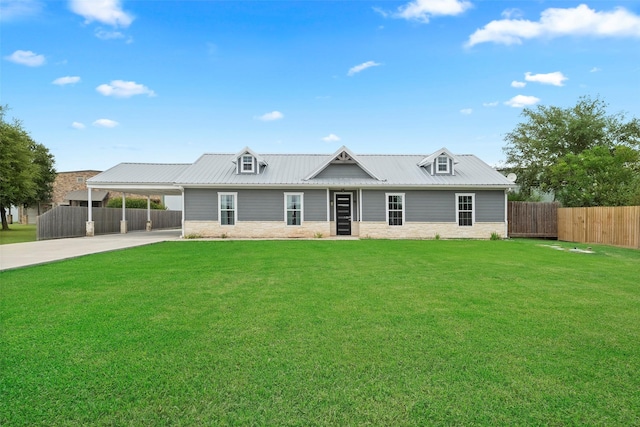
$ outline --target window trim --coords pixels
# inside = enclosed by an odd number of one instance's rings
[[[303,225],[304,219],[304,192],[284,192],[284,222],[287,227],[299,227]],[[300,224],[288,224],[288,213],[290,210],[288,209],[287,200],[288,196],[300,196]],[[291,211],[295,211],[293,208]]]
[[[240,172],[243,173],[255,173],[255,157],[249,154],[243,154],[240,158]],[[244,166],[249,164],[250,163],[245,163],[245,159],[251,159],[251,168],[249,169],[245,169]]]
[[[238,215],[238,211],[237,207],[238,205],[238,201],[237,192],[218,192],[218,222],[220,226],[235,226],[237,223]],[[234,224],[222,224],[222,216],[221,197],[224,196],[229,196],[229,195],[233,196],[233,200]],[[229,209],[225,209],[225,211],[227,210]]]
[[[387,226],[392,227],[400,227],[405,225],[406,223],[405,215],[406,211],[406,200],[405,193],[385,193],[385,216]],[[402,199],[401,204],[402,202],[402,219],[401,217],[402,224],[399,225],[395,224],[393,225],[389,224],[389,212],[390,214],[389,205],[389,196],[400,196]]]
[[[476,223],[475,213],[476,209],[476,204],[475,193],[455,193],[455,197],[456,215],[455,220],[458,227],[473,227]],[[469,212],[466,210],[460,210],[460,197],[465,196],[471,196],[471,202],[472,206],[471,211],[471,225],[460,225],[460,212]]]
[[[450,159],[447,155],[442,154],[437,157],[436,158],[435,165],[436,173],[439,174],[446,174],[450,173]],[[440,159],[443,158],[446,160],[445,166],[446,164],[445,170],[440,170]]]

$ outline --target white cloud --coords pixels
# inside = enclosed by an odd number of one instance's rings
[[[560,72],[555,72],[544,74],[536,74],[534,75],[529,72],[525,72],[525,81],[535,82],[557,86],[564,86],[564,81],[569,79]]]
[[[93,126],[107,128],[113,128],[119,125],[120,124],[116,121],[108,119],[99,119],[93,122]]]
[[[512,81],[511,84],[512,87],[517,88],[522,88],[526,86],[526,82],[514,81]]]
[[[156,96],[155,92],[144,85],[132,81],[114,80],[107,84],[102,84],[95,89],[104,96],[113,96],[119,98],[128,98],[137,95],[147,95],[150,97]]]
[[[74,121],[71,125],[72,128],[80,130],[85,129],[86,126],[82,123],[80,122],[76,122]],[[94,125],[96,125],[95,122]]]
[[[43,6],[42,2],[34,0],[3,0],[0,3],[0,22],[9,22],[24,17],[36,15],[41,11]]]
[[[257,119],[263,121],[272,121],[279,120],[284,118],[284,116],[281,112],[277,111],[271,111],[273,112],[266,113],[261,116],[254,117]]]
[[[43,65],[46,61],[44,55],[40,55],[31,51],[17,50],[9,56],[5,56],[5,59],[15,63],[28,66],[35,67]]]
[[[519,9],[515,8],[505,9],[501,14],[501,16],[506,19],[508,19],[519,18],[523,16],[523,12]]]
[[[323,141],[328,142],[336,142],[341,140],[341,138],[334,134],[330,134],[327,136],[322,138]]]
[[[121,27],[126,28],[133,22],[134,18],[130,13],[123,11],[119,0],[70,0],[70,9],[75,13],[84,17],[87,23],[95,21],[116,27]]]
[[[470,108],[464,108],[466,109],[461,109],[460,112],[461,114],[468,115],[472,114],[473,110]]]
[[[347,74],[348,76],[352,76],[366,69],[372,67],[379,66],[382,64],[372,61],[368,61],[350,68]]]
[[[487,102],[482,104],[484,108],[485,107],[494,107],[498,106],[499,102],[498,101],[494,101],[492,102]]]
[[[453,16],[461,14],[472,6],[470,2],[463,0],[414,0],[398,8],[397,12],[390,13],[378,10],[383,16],[391,16],[395,18],[399,18],[418,21],[424,23],[428,23],[431,17],[438,16]]]
[[[640,17],[621,7],[616,8],[612,11],[596,11],[582,4],[574,8],[548,8],[542,12],[539,21],[533,21],[522,19],[505,19],[492,21],[472,34],[466,44],[468,47],[487,42],[491,42],[509,45],[514,44],[521,44],[524,39],[541,38],[539,37],[552,38],[571,35],[578,36],[611,37],[640,37]]]
[[[598,67],[594,67],[589,71],[592,73],[598,72],[602,71],[602,69]]]
[[[112,40],[125,38],[125,34],[119,31],[112,31],[106,30],[100,27],[96,28],[94,33],[96,37],[102,40]]]
[[[540,101],[540,99],[534,96],[518,95],[512,98],[503,104],[516,108],[521,108],[529,106],[534,105]]]
[[[61,85],[59,86],[65,85],[78,83],[81,79],[79,76],[64,76],[66,77],[62,77],[55,79],[52,83],[52,84]]]

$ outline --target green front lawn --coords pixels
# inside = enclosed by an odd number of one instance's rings
[[[2,230],[0,226],[0,245],[6,244],[28,242],[32,241],[36,241],[36,225],[27,225],[17,224],[9,224],[9,230]]]
[[[537,241],[334,241],[306,241],[184,241],[158,244],[0,273],[0,425],[394,425],[639,425],[640,415],[640,251],[594,246],[595,255],[554,250]]]

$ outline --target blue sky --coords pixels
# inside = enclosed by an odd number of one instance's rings
[[[444,146],[454,153],[475,154],[493,166],[503,160],[504,137],[521,119],[522,107],[540,105],[573,106],[581,95],[599,96],[610,104],[610,113],[621,112],[640,117],[640,0],[590,2],[446,0],[390,1],[149,1],[85,0],[63,1],[1,0],[1,102],[11,108],[8,116],[19,118],[35,140],[47,146],[55,156],[57,171],[104,170],[121,162],[193,162],[204,152],[237,152],[247,145],[259,153],[332,153],[344,144],[356,153],[430,153]]]

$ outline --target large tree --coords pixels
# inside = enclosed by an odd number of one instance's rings
[[[537,189],[544,192],[553,192],[557,200],[566,206],[610,206],[630,204],[637,197],[640,150],[640,120],[636,118],[627,119],[623,113],[608,114],[606,102],[598,98],[587,97],[580,98],[575,106],[568,108],[549,106],[539,106],[534,109],[526,108],[521,115],[526,119],[517,125],[515,129],[504,137],[507,144],[504,148],[508,168],[515,173],[522,193],[530,194]]]
[[[38,203],[50,199],[52,187],[55,177],[54,161],[53,157],[45,146],[34,141],[19,121],[15,119],[11,122],[4,121],[7,107],[0,106],[0,216],[3,230],[9,229],[5,209],[13,205]]]

